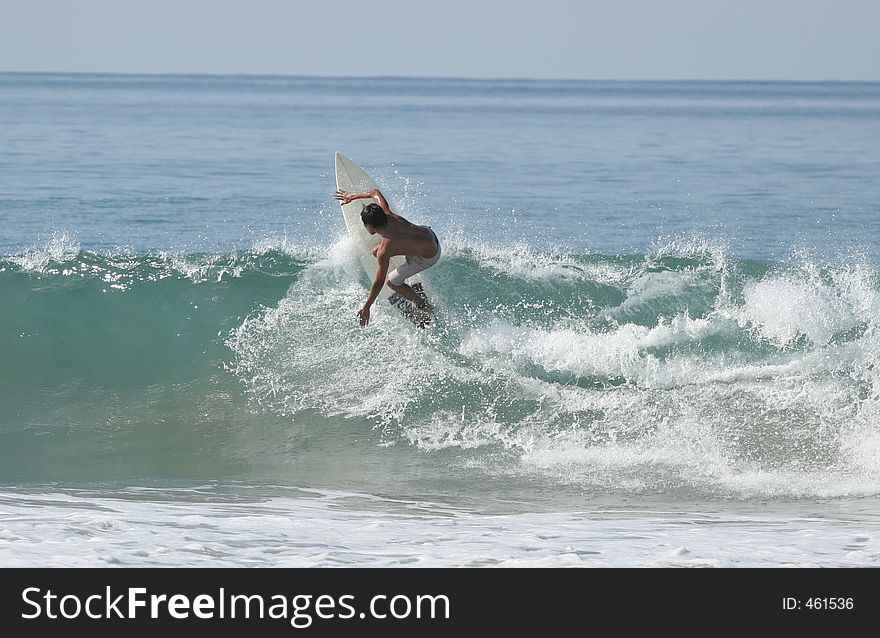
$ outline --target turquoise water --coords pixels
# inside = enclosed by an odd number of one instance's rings
[[[395,520],[424,544],[406,544],[378,564],[872,564],[880,554],[875,504],[880,493],[879,247],[880,85],[837,83],[674,83],[0,74],[0,415],[3,563],[64,562],[56,547],[66,531],[101,543],[101,553],[73,542],[77,564],[257,564],[285,548],[283,564],[368,564],[380,544],[401,542]],[[344,151],[378,179],[395,210],[438,231],[445,256],[425,277],[438,312],[435,330],[419,332],[389,309],[380,309],[366,331],[353,318],[368,289],[332,195],[335,150]],[[474,548],[441,522],[458,519],[469,536],[498,534],[495,546]],[[684,524],[717,529],[697,551],[694,536],[669,541]],[[202,535],[174,519],[178,507],[213,530]],[[746,530],[754,545],[731,548],[730,527]],[[249,542],[227,542],[241,526],[263,530]],[[300,530],[313,541],[305,554],[286,542]],[[637,529],[643,542],[620,546],[622,528]],[[795,543],[784,559],[773,559],[774,547]],[[144,540],[159,534],[168,541],[144,551]],[[304,517],[313,521],[305,531],[289,526]],[[140,524],[155,515],[159,529]],[[354,536],[340,545],[340,528]]]

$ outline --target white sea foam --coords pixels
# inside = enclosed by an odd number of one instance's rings
[[[751,497],[859,495],[880,494],[876,440],[879,349],[874,317],[878,306],[871,268],[851,267],[808,275],[802,270],[773,272],[760,279],[746,280],[741,294],[719,294],[707,312],[694,317],[686,310],[658,316],[652,325],[569,317],[556,323],[483,316],[449,317],[449,330],[432,336],[409,328],[391,309],[377,304],[370,330],[358,330],[352,314],[364,299],[366,283],[349,242],[342,240],[320,260],[310,264],[277,307],[258,312],[231,333],[228,343],[236,355],[234,369],[263,407],[296,418],[302,410],[369,419],[386,433],[385,444],[405,443],[420,449],[475,451],[471,460],[492,473],[519,472],[544,480],[642,493],[669,489]],[[709,262],[682,270],[631,270],[616,284],[625,290],[624,310],[647,307],[677,294],[686,300],[693,290],[712,297],[702,286],[723,287],[716,273],[727,267],[723,250],[697,245],[687,249]],[[798,312],[781,317],[765,310],[773,299],[798,303]],[[518,465],[494,467],[489,459],[499,450],[518,459]],[[793,344],[793,335],[807,335],[807,343]],[[674,256],[667,246],[652,258]],[[529,271],[527,260],[508,272]]]
[[[443,249],[447,256],[462,256],[474,259],[484,268],[514,278],[535,281],[570,281],[587,280],[605,284],[617,284],[623,282],[631,273],[630,267],[604,262],[590,262],[576,258],[562,251],[541,252],[533,249],[526,244],[521,242],[502,247],[472,242],[459,242]]]
[[[287,233],[283,234],[262,236],[253,242],[250,252],[260,255],[272,252],[280,252],[296,259],[300,259],[304,261],[316,261],[322,259],[326,254],[328,246],[315,243],[304,242],[302,238],[293,239]]]
[[[191,494],[138,492],[109,495],[5,490],[0,496],[0,564],[4,567],[59,566],[69,567],[244,566],[301,567],[334,566],[413,567],[491,566],[502,567],[563,567],[567,566],[660,567],[875,566],[880,564],[880,521],[874,516],[829,506],[725,507],[719,504],[694,507],[682,502],[646,503],[642,508],[597,506],[556,512],[479,513],[430,502],[382,499],[371,495],[313,490],[264,500],[211,498],[207,501]]]
[[[202,283],[208,281],[221,281],[226,277],[240,278],[245,268],[245,265],[221,255],[210,255],[188,256],[180,253],[162,251],[159,255],[173,270],[196,283]]]
[[[23,271],[44,272],[51,262],[66,262],[75,257],[81,251],[75,235],[64,231],[56,231],[43,245],[34,247],[20,255],[12,255],[8,259],[19,266]]]
[[[493,355],[497,364],[511,366],[537,365],[550,372],[563,372],[577,377],[590,376],[620,377],[643,384],[680,384],[681,378],[670,379],[660,372],[667,365],[647,350],[701,339],[724,328],[706,319],[694,319],[680,314],[668,322],[664,321],[653,327],[625,324],[605,332],[598,332],[585,327],[578,329],[563,327],[552,329],[538,329],[515,326],[506,322],[498,321],[470,333],[461,346],[462,353],[468,355]]]
[[[729,249],[726,243],[721,242],[717,239],[699,235],[691,235],[689,236],[667,237],[659,237],[654,240],[648,256],[652,259],[661,259],[665,257],[688,258],[694,258],[706,260],[717,270],[721,270],[727,266]]]
[[[411,353],[419,351],[419,334],[400,329],[402,320],[394,310],[382,303],[373,307],[369,331],[361,331],[354,316],[366,296],[350,241],[338,242],[327,258],[308,267],[277,306],[250,317],[231,334],[227,343],[237,355],[236,370],[255,396],[268,406],[292,416],[302,409],[320,409],[325,413],[377,417],[384,423],[398,418],[415,395],[422,379],[432,371],[431,351],[422,354],[423,366],[413,366]]]
[[[836,332],[854,326],[858,320],[852,305],[841,293],[839,289],[821,282],[816,275],[808,277],[796,274],[785,273],[747,284],[743,292],[744,304],[739,314],[742,323],[754,326],[761,336],[781,347],[789,346],[798,336],[804,336],[817,345],[826,344]]]

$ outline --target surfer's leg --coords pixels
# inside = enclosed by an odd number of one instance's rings
[[[426,264],[422,258],[406,256],[406,262],[389,274],[386,281],[387,285],[393,290],[417,306],[423,306],[427,304],[426,300],[417,293],[412,287],[405,283],[405,280],[433,264]]]
[[[405,283],[399,284],[394,284],[389,281],[387,283],[390,288],[417,306],[419,306],[425,303],[425,299],[420,296],[412,287]]]

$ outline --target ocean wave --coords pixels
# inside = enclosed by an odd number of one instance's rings
[[[45,249],[3,259],[0,282],[8,301],[0,311],[0,346],[17,364],[0,374],[0,380],[16,400],[3,417],[3,428],[22,435],[63,408],[49,397],[66,387],[113,391],[181,387],[178,402],[201,406],[206,385],[234,402],[236,386],[252,412],[319,429],[322,420],[352,420],[374,429],[380,445],[456,456],[493,474],[511,473],[601,490],[795,496],[880,493],[878,286],[877,270],[861,259],[821,264],[803,259],[774,263],[738,260],[710,242],[665,242],[646,255],[583,255],[539,252],[521,245],[495,249],[480,245],[451,246],[438,265],[425,273],[425,283],[438,312],[433,330],[416,330],[388,306],[377,303],[369,329],[358,329],[353,315],[366,296],[367,282],[347,239],[317,250],[274,237],[256,243],[251,250],[225,254],[98,255],[60,238]]]

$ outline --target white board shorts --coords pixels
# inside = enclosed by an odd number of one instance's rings
[[[390,273],[387,278],[388,282],[394,285],[402,285],[406,279],[434,265],[439,261],[442,252],[438,239],[438,247],[436,255],[430,258],[426,258],[418,256],[405,256],[405,263],[400,266]]]

